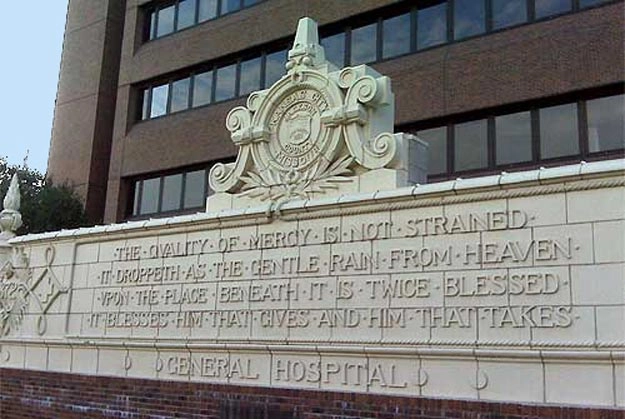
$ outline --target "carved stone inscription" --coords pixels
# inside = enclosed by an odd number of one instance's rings
[[[107,247],[109,254],[99,255],[110,263],[93,265],[89,272],[93,292],[91,310],[84,313],[80,334],[86,335],[130,335],[215,338],[225,340],[291,341],[296,342],[326,341],[376,343],[469,341],[486,343],[501,340],[525,345],[533,340],[535,330],[573,327],[580,317],[571,303],[568,266],[583,249],[573,235],[544,236],[532,233],[531,225],[534,215],[514,210],[429,216],[400,212],[380,218],[346,217],[316,222],[276,222],[266,225],[202,233],[126,241]]]

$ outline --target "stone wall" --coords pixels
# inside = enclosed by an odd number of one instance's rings
[[[622,410],[625,405],[625,225],[624,160],[616,160],[406,188],[363,195],[347,195],[325,200],[288,202],[276,213],[271,206],[154,220],[21,237],[11,241],[15,251],[10,274],[2,272],[3,311],[0,345],[2,394],[31,387],[32,376],[47,384],[59,377],[64,391],[97,385],[99,389],[84,400],[100,398],[101,387],[119,404],[133,392],[125,387],[140,383],[171,389],[183,398],[204,390],[222,392],[246,387],[258,402],[288,393],[299,399],[315,398],[311,406],[322,406],[327,397],[356,402],[354,417],[365,416],[367,400],[373,400],[378,417],[394,417],[382,412],[391,400],[429,405],[431,398],[475,400],[523,404],[597,406]],[[499,404],[465,403],[467,415],[492,414]],[[442,401],[435,401],[432,415],[418,409],[401,417],[438,417],[448,406]],[[13,396],[2,396],[10,413],[19,402]],[[33,371],[66,373],[62,375],[40,375]]]

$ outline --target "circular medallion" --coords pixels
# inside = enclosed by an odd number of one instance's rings
[[[303,169],[317,161],[320,156],[327,147],[330,140],[329,129],[321,122],[321,115],[329,106],[327,100],[322,92],[310,86],[303,86],[299,89],[290,92],[271,109],[269,116],[269,127],[271,138],[269,145],[270,164],[278,169],[287,170],[298,170]]]

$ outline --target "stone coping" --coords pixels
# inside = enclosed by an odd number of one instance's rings
[[[381,347],[364,345],[333,345],[271,344],[236,342],[238,343],[218,343],[168,340],[162,341],[146,339],[137,339],[132,341],[116,339],[94,339],[74,338],[70,336],[66,339],[2,338],[3,345],[18,345],[56,347],[68,347],[77,348],[86,347],[109,348],[121,350],[148,350],[169,351],[173,350],[190,351],[241,351],[252,352],[285,353],[291,352],[295,353],[352,354],[400,356],[430,357],[509,358],[529,359],[580,360],[610,361],[619,362],[625,361],[625,350],[576,350],[524,348],[504,348],[500,349],[451,347],[447,348],[404,346]]]
[[[341,206],[360,204],[374,204],[388,199],[427,198],[449,195],[456,195],[516,187],[553,184],[567,181],[614,175],[625,171],[625,158],[592,162],[581,162],[576,164],[509,173],[503,171],[501,174],[465,179],[460,178],[452,180],[370,193],[348,194],[335,197],[292,201],[282,205],[279,211],[275,211],[273,203],[254,207],[223,210],[215,212],[201,212],[194,214],[103,225],[20,236],[10,240],[10,244],[30,243],[45,240],[56,240],[92,236],[107,235],[113,233],[125,233],[142,231],[165,227],[183,227],[206,221],[220,222],[241,217],[258,216],[271,219],[274,213],[279,217],[282,212],[289,213],[293,211],[310,211],[330,206]]]

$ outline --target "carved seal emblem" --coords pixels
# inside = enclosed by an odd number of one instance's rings
[[[307,199],[343,188],[341,184],[352,184],[351,191],[360,187],[356,180],[360,173],[381,168],[406,170],[407,165],[398,152],[404,143],[405,134],[393,134],[394,97],[390,88],[390,80],[364,65],[338,70],[326,60],[323,48],[319,43],[316,23],[308,18],[302,18],[299,23],[293,47],[289,52],[285,75],[266,90],[255,92],[250,95],[246,105],[232,109],[225,120],[234,144],[240,147],[236,162],[231,164],[216,164],[210,171],[210,186],[217,193],[209,199],[209,203],[228,193],[233,201],[243,196],[248,202],[269,200],[278,206],[292,199]],[[397,187],[395,183],[387,187]]]
[[[305,168],[317,159],[328,141],[327,129],[321,124],[321,116],[328,106],[327,102],[320,92],[310,88],[304,88],[287,95],[271,112],[268,126],[270,131],[269,152],[273,166],[281,170],[300,169]]]

